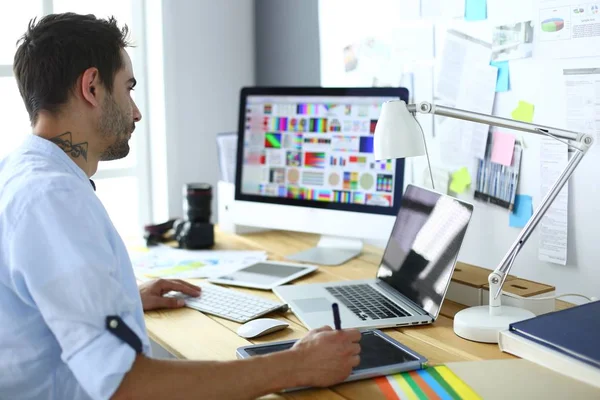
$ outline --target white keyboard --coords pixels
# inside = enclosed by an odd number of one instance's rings
[[[166,296],[180,298],[185,300],[186,306],[206,313],[211,314],[237,322],[243,323],[271,312],[280,309],[284,310],[288,307],[284,304],[266,300],[258,296],[251,295],[228,289],[214,285],[203,284],[200,297],[191,297],[178,292],[171,292]]]

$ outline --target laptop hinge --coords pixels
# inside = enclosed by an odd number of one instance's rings
[[[410,309],[408,310],[417,315],[424,315],[429,316],[432,320],[436,320],[419,305],[404,295],[381,279],[376,280],[377,285],[384,290],[387,295],[391,297],[401,301],[405,304],[409,306]]]

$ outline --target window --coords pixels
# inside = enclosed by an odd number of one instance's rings
[[[136,103],[144,115],[145,104],[144,47],[142,32],[144,9],[142,0],[44,0],[21,0],[17,2],[11,2],[10,12],[0,12],[0,130],[3,136],[3,142],[0,148],[0,159],[20,144],[24,136],[31,132],[28,116],[19,93],[12,71],[12,66],[17,41],[25,31],[30,20],[51,13],[73,12],[81,14],[93,14],[99,17],[115,16],[120,26],[126,23],[130,31],[130,38],[135,46],[127,49],[133,63],[136,78],[140,84],[136,88]],[[143,118],[138,124],[130,142],[131,153],[124,159],[100,163],[98,171],[93,178],[96,184],[98,196],[106,208],[115,226],[123,237],[140,237],[142,224],[148,223],[151,215],[149,181],[149,156],[146,124]]]

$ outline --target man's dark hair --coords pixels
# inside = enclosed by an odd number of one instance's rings
[[[124,66],[120,50],[130,45],[128,41],[128,27],[119,28],[114,18],[100,19],[92,15],[82,15],[70,13],[46,15],[38,22],[34,19],[30,21],[27,31],[19,41],[20,43],[14,58],[14,73],[32,125],[36,123],[40,110],[45,110],[56,115],[62,105],[66,103],[80,75],[90,67],[98,68],[100,80],[111,94],[114,76]]]

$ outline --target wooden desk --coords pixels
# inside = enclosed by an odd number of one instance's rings
[[[272,317],[286,320],[291,325],[288,329],[249,341],[240,337],[235,333],[240,324],[186,308],[175,310],[146,312],[146,323],[150,337],[179,358],[199,360],[234,360],[236,348],[249,344],[300,338],[308,331],[291,312],[271,315]],[[428,358],[431,364],[470,360],[514,358],[500,351],[497,345],[477,343],[465,340],[455,335],[452,326],[452,317],[465,306],[445,300],[440,316],[434,324],[428,326],[392,329],[385,329],[386,333]],[[259,250],[267,251],[270,259],[282,259],[286,255],[315,246],[318,238],[314,235],[288,232],[274,231],[240,236],[221,233],[216,231],[216,249]],[[367,245],[360,257],[338,267],[322,267],[316,272],[295,282],[297,284],[369,278],[374,277],[383,251]],[[311,399],[385,399],[372,379],[357,382],[342,384],[329,389],[311,390],[287,394],[266,396],[270,398]],[[233,288],[275,300],[279,300],[272,292],[238,288]]]

